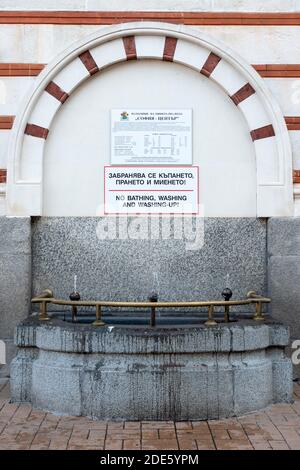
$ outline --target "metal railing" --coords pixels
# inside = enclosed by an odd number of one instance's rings
[[[164,302],[156,301],[139,302],[107,301],[76,301],[56,299],[50,289],[46,290],[32,299],[32,303],[40,304],[39,321],[46,321],[51,319],[47,311],[48,304],[72,307],[72,320],[76,322],[77,316],[77,307],[95,307],[95,313],[96,319],[92,324],[95,326],[104,326],[105,324],[102,319],[102,307],[129,308],[149,308],[151,313],[150,318],[150,326],[155,326],[156,322],[156,308],[195,308],[204,307],[208,308],[208,318],[204,324],[208,326],[216,325],[217,323],[214,317],[215,307],[224,307],[224,321],[229,322],[230,306],[240,306],[244,305],[255,304],[255,313],[252,320],[261,321],[265,319],[262,309],[263,304],[272,302],[270,298],[264,297],[259,295],[254,291],[248,292],[246,299],[240,300],[222,300],[200,301]]]

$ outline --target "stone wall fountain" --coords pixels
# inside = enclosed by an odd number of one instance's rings
[[[297,283],[299,240],[292,179],[292,152],[285,119],[276,100],[253,68],[225,44],[188,27],[158,22],[139,22],[118,25],[99,30],[71,45],[47,66],[36,81],[17,113],[7,156],[7,216],[0,223],[1,337],[10,339],[16,324],[15,341],[18,350],[11,367],[12,401],[30,401],[35,407],[61,414],[84,415],[101,419],[160,420],[211,419],[238,415],[259,409],[276,402],[290,402],[292,398],[292,366],[284,351],[289,341],[289,328],[265,315],[261,305],[269,300],[252,293],[244,299],[249,287],[274,299],[273,315],[290,325],[296,340],[299,336],[298,296]],[[174,112],[184,107],[188,112],[185,126],[175,126],[176,135],[182,135],[182,127],[188,127],[188,145],[180,156],[161,154],[152,161],[166,166],[167,178],[146,175],[146,168],[153,158],[116,155],[114,142],[120,137],[115,130],[123,113],[122,105],[149,113],[162,107],[175,118]],[[133,191],[136,181],[144,181],[148,192],[158,181],[160,190],[169,191],[174,165],[187,166],[193,177],[181,176],[177,191],[184,182],[193,203],[177,207],[177,216],[173,215],[174,205],[160,218],[162,207],[155,202],[150,211],[131,212],[125,203],[114,209],[111,197],[121,180],[124,191]],[[119,165],[143,167],[146,176],[133,176],[127,181],[113,175],[116,160]],[[159,290],[149,282],[149,272],[159,269]],[[76,283],[70,297],[70,280],[76,271],[80,280],[79,294]],[[30,307],[32,292],[40,313]],[[135,138],[128,129],[125,138]],[[47,286],[49,291],[36,297]]]

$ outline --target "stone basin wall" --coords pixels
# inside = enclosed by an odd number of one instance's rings
[[[285,357],[284,350],[289,341],[289,329],[281,324],[270,321],[263,323],[244,320],[230,324],[220,324],[208,328],[202,324],[187,326],[142,327],[73,325],[54,318],[47,322],[41,322],[34,316],[17,327],[15,340],[18,347],[18,353],[11,366],[11,389],[13,402],[28,401],[38,408],[60,414],[89,416],[97,419],[156,420],[193,420],[216,419],[239,415],[260,409],[277,402],[290,402],[292,398],[292,367],[290,359]]]

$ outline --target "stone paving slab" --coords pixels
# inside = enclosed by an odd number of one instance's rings
[[[9,403],[9,381],[0,382],[0,450],[45,450],[49,449],[56,450],[166,450],[300,450],[300,384],[294,384],[294,403],[273,405],[260,412],[253,413],[237,418],[232,418],[215,421],[192,421],[184,422],[162,421],[120,422],[94,421],[86,417],[58,416],[38,410],[33,409],[29,403],[15,404]]]

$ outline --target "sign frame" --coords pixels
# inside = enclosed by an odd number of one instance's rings
[[[110,111],[110,161],[111,165],[146,166],[161,166],[159,165],[170,166],[193,165],[193,108],[127,108],[126,113],[123,108],[112,108]],[[117,132],[112,130],[116,123],[122,122],[122,119],[118,120],[113,115],[117,113],[118,117],[128,113],[146,115],[148,116],[138,121],[141,125],[145,122],[151,122],[150,118],[152,113],[155,116],[163,115],[167,116],[169,115],[176,116],[176,112],[185,114],[185,125],[190,127],[185,133],[187,141],[186,155],[173,156],[157,155],[153,157],[158,161],[149,161],[150,156],[145,156],[145,137],[149,134],[153,139],[156,133],[158,137],[165,134],[174,134],[178,140],[181,132],[174,130],[175,131],[151,130],[128,130],[128,138],[133,138],[132,136],[136,135],[137,141],[144,140],[144,152],[140,151],[140,154],[129,157],[123,155],[118,158],[115,154],[115,140]],[[170,124],[170,121],[162,118],[161,120],[157,119],[153,119],[153,124],[165,123]],[[169,158],[169,161],[160,161],[160,158]],[[131,119],[130,123],[137,122]],[[140,161],[134,161],[134,159],[140,159]],[[179,124],[174,121],[173,125]],[[117,131],[122,133],[123,131]]]
[[[200,215],[200,199],[199,195],[200,191],[200,174],[199,165],[135,165],[104,165],[104,215],[107,216],[111,215],[124,216],[138,216],[142,215],[163,216],[196,216]],[[106,198],[106,168],[120,168],[124,169],[141,168],[151,168],[155,169],[160,168],[169,168],[167,169],[178,168],[190,169],[192,168],[197,170],[196,192],[197,202],[197,212],[153,212],[143,212],[139,211],[134,213],[135,212],[107,212],[106,207],[107,203]],[[144,191],[147,192],[147,190]]]

